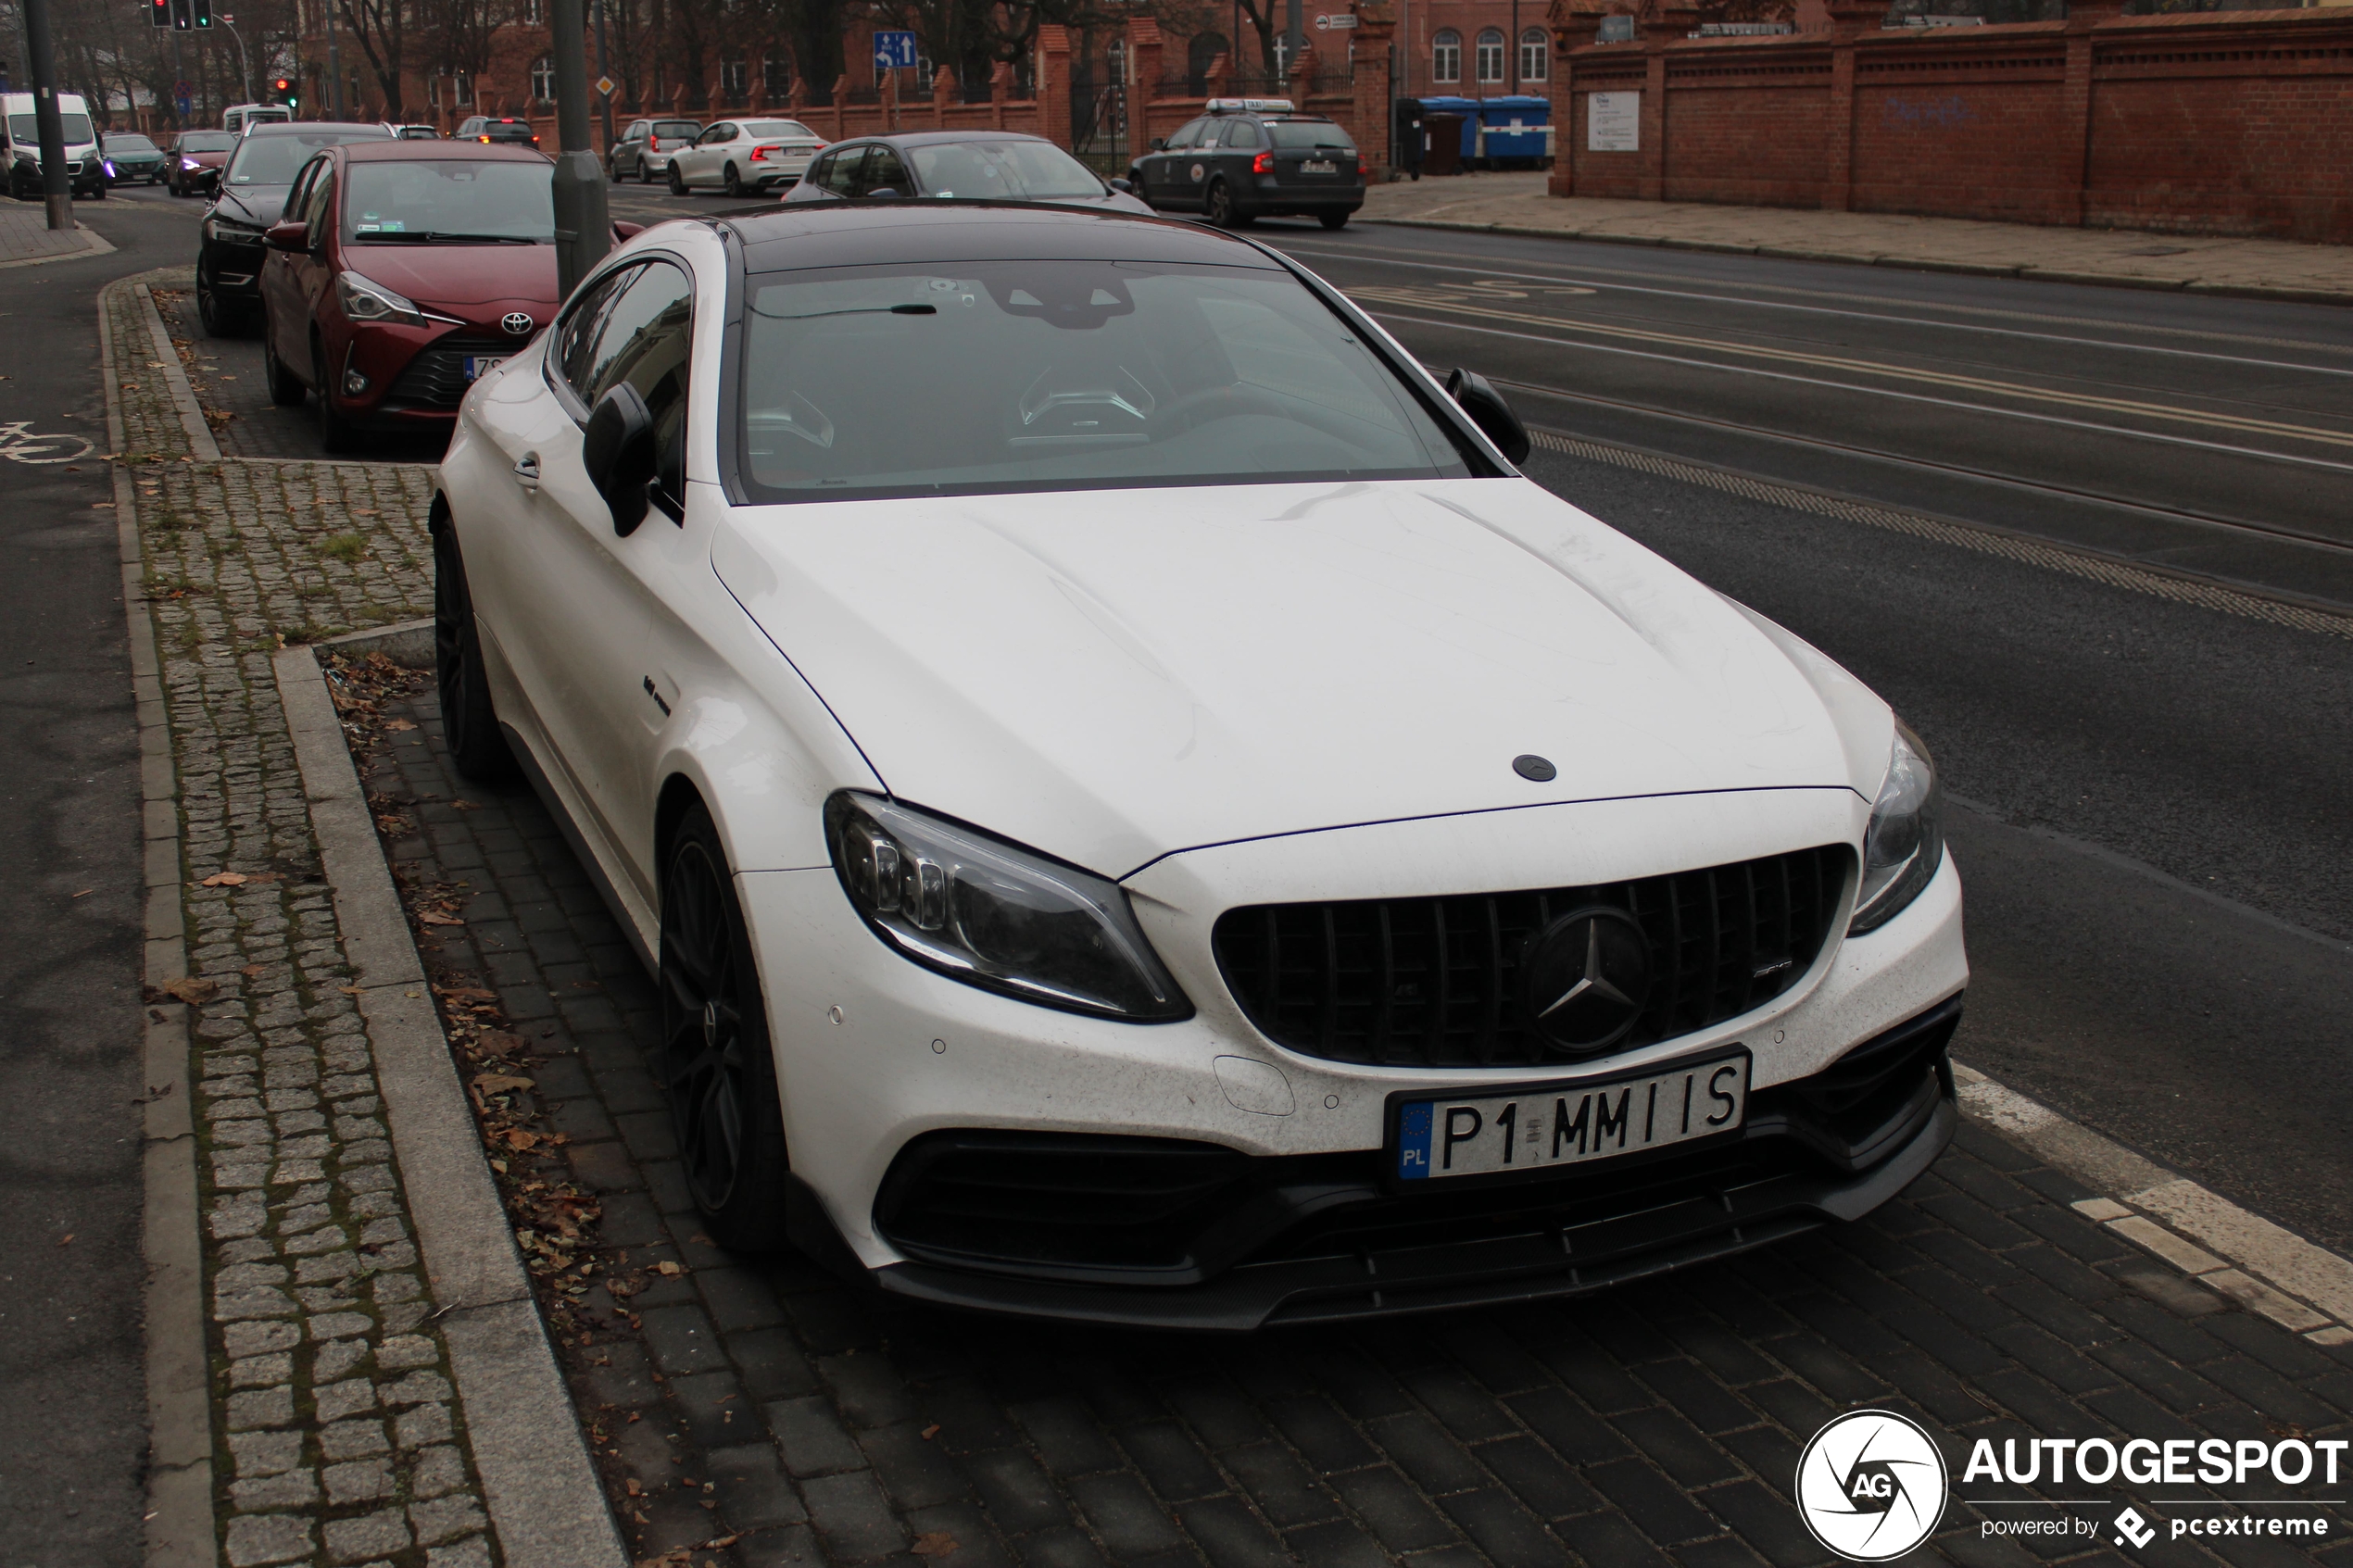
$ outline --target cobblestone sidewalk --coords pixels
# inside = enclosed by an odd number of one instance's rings
[[[421,517],[429,475],[414,468],[194,462],[137,295],[120,284],[105,294],[129,491],[135,498],[177,772],[181,896],[189,971],[150,998],[158,1009],[186,1004],[190,1012],[213,1400],[215,1510],[223,1558],[236,1568],[285,1562],[485,1568],[497,1559],[415,1246],[378,1098],[369,1036],[356,1007],[270,661],[282,640],[414,616],[431,580]]]
[[[1545,173],[1479,173],[1378,185],[1369,190],[1362,219],[1799,258],[1869,263],[2040,279],[2353,303],[2353,248],[2273,240],[2164,234],[2140,231],[2082,229],[1899,215],[1548,195]]]

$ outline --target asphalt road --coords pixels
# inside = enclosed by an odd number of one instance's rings
[[[2329,1246],[2353,1246],[2353,640],[2221,613],[2057,570],[1743,497],[1681,475],[1539,451],[1531,476],[1812,641],[1886,695],[1927,739],[1954,794],[1950,834],[1968,885],[1974,982],[1958,1053],[1983,1071]],[[1504,384],[1529,424],[1582,439],[1887,506],[2298,603],[2353,608],[2353,313],[2320,307],[1360,225],[1335,235],[1308,223],[1265,222],[1254,231],[1353,293],[1432,365],[1468,365]],[[644,222],[739,205],[633,185],[610,188],[612,216]],[[258,352],[249,341],[208,347],[238,383],[258,395]]]
[[[145,214],[84,208],[83,219],[118,246],[114,255],[0,270],[0,703],[8,738],[0,747],[0,1562],[13,1568],[137,1562],[143,1550],[146,1434],[143,1317],[140,982],[144,907],[139,755],[120,578],[95,323],[95,294],[108,279],[158,266],[179,255],[178,231]]]

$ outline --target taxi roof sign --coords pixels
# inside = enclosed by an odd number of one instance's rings
[[[1291,100],[1285,98],[1245,97],[1241,98],[1217,97],[1207,100],[1207,110],[1211,113],[1254,112],[1295,112],[1295,105]]]

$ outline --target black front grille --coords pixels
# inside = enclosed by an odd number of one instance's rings
[[[1802,977],[1819,952],[1854,860],[1848,847],[1826,846],[1744,862],[1599,886],[1422,898],[1257,906],[1227,911],[1213,929],[1214,950],[1227,985],[1253,1023],[1276,1042],[1301,1054],[1353,1063],[1407,1066],[1534,1066],[1570,1059],[1528,1025],[1519,996],[1520,963],[1529,942],[1558,916],[1594,903],[1631,912],[1650,938],[1655,972],[1649,997],[1631,1034],[1609,1048],[1629,1049],[1686,1034],[1765,1005]]]
[[[484,337],[450,336],[440,339],[420,351],[403,370],[386,396],[389,405],[455,412],[471,383],[465,373],[465,361],[469,357],[501,358],[522,350],[529,339],[502,340]]]

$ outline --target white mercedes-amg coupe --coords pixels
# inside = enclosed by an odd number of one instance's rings
[[[949,202],[824,205],[651,228],[603,261],[548,330],[468,394],[434,503],[440,697],[448,746],[471,776],[521,768],[564,822],[661,985],[665,1075],[687,1178],[712,1236],[745,1249],[784,1244],[905,1298],[1064,1319],[1231,1329],[1575,1293],[1860,1216],[1919,1175],[1953,1135],[1952,1036],[1966,979],[1959,897],[1929,754],[1881,700],[1822,655],[1516,472],[1528,434],[1478,375],[1435,379],[1340,294],[1268,248],[1189,224],[1105,211]]]

